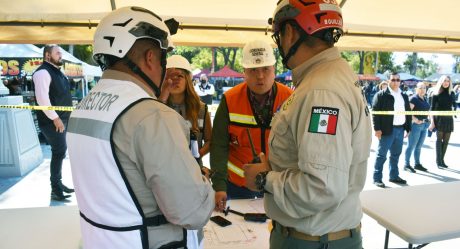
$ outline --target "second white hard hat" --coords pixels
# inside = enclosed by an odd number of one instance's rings
[[[242,66],[245,68],[253,68],[269,66],[273,66],[276,62],[275,55],[274,57],[273,49],[270,44],[262,40],[254,40],[247,43],[244,47],[242,51]]]
[[[187,59],[182,56],[178,55],[172,55],[171,57],[167,58],[167,63],[166,67],[167,69],[172,68],[178,68],[183,69],[189,72],[190,73],[192,73],[192,69],[190,64]]]

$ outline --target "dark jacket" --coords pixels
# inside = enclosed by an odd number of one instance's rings
[[[66,76],[57,68],[49,63],[45,61],[36,71],[44,69],[50,74],[51,80],[49,90],[49,98],[52,106],[72,106],[72,98],[70,90],[70,84]],[[48,125],[53,123],[53,120],[51,120],[45,115],[43,111],[37,111],[37,120],[40,125]],[[56,111],[61,120],[65,123],[69,118],[71,112],[65,111]]]
[[[372,108],[373,111],[394,111],[394,98],[391,94],[389,88],[384,91],[380,91],[374,96]],[[391,135],[393,128],[393,121],[394,115],[373,115],[373,125],[375,131],[381,130],[383,135]],[[405,119],[404,129],[409,133],[411,129],[411,115],[405,115],[406,121]],[[405,104],[405,111],[411,111],[407,94],[401,93],[403,97]]]

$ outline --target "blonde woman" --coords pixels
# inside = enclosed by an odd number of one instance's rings
[[[167,59],[167,66],[166,79],[159,99],[175,110],[185,119],[189,126],[190,130],[190,146],[193,154],[202,168],[207,172],[205,168],[203,168],[202,157],[209,152],[212,127],[211,126],[211,120],[207,109],[207,105],[201,102],[193,87],[191,67],[189,62],[183,57],[179,55],[173,55]]]
[[[434,115],[431,119],[431,124],[429,130],[433,131],[437,130],[436,151],[436,159],[437,167],[441,169],[448,168],[448,167],[445,163],[444,159],[450,137],[451,133],[454,129],[453,116],[438,116]],[[453,106],[454,102],[451,96],[453,91],[450,77],[446,75],[441,76],[433,90],[433,94],[431,102],[431,111],[451,111]]]
[[[385,91],[388,87],[388,82],[386,81],[382,81],[379,85],[379,90],[381,90]]]
[[[412,121],[411,132],[409,133],[408,142],[405,153],[405,163],[404,170],[414,173],[417,172],[414,170],[427,171],[426,167],[423,167],[420,161],[421,148],[422,148],[427,132],[430,122],[427,115],[412,115]],[[426,86],[424,82],[419,82],[416,87],[416,93],[409,99],[411,111],[427,111],[431,108],[425,97],[426,93]],[[410,158],[413,152],[415,164],[413,168],[410,165]]]

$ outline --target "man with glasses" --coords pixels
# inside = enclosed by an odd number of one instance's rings
[[[339,50],[334,46],[343,32],[341,9],[334,0],[281,0],[278,4],[271,20],[273,34],[286,67],[291,68],[295,90],[282,106],[273,119],[271,132],[269,138],[269,156],[267,161],[263,156],[260,164],[245,165],[246,186],[250,189],[265,190],[264,204],[267,215],[272,219],[274,228],[271,233],[270,248],[291,248],[314,249],[320,248],[339,249],[362,249],[360,226],[362,211],[359,195],[364,186],[371,141],[371,124],[370,115],[356,75],[345,60],[341,58]]]
[[[257,196],[263,196],[261,192],[250,191],[245,186],[244,173],[242,167],[245,163],[250,163],[254,159],[247,129],[250,134],[257,154],[262,153],[268,154],[268,137],[270,130],[270,126],[273,115],[281,104],[289,97],[292,91],[287,87],[274,81],[275,77],[274,65],[276,61],[272,48],[266,41],[256,40],[247,43],[243,49],[242,64],[244,68],[245,81],[225,93],[218,108],[215,116],[211,142],[210,159],[211,169],[216,172],[212,179],[214,189],[216,193],[216,209],[222,211],[226,206],[227,195],[231,198],[253,198]]]
[[[386,186],[382,181],[382,174],[383,166],[387,158],[388,151],[390,151],[390,157],[389,164],[390,170],[389,181],[398,184],[406,184],[407,182],[403,179],[399,177],[398,163],[400,155],[402,151],[404,137],[407,137],[411,130],[411,115],[396,114],[394,115],[373,115],[373,122],[375,135],[379,140],[378,150],[374,166],[374,172],[373,176],[374,184],[378,187],[384,188]],[[389,87],[387,90],[378,92],[374,98],[372,109],[375,111],[410,111],[409,101],[408,96],[401,91],[400,86],[400,77],[398,73],[391,73],[389,81]]]

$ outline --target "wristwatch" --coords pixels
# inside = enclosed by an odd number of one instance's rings
[[[269,172],[270,171],[265,171],[258,173],[255,178],[255,184],[257,188],[259,191],[263,191],[265,187],[266,181],[266,177]]]

